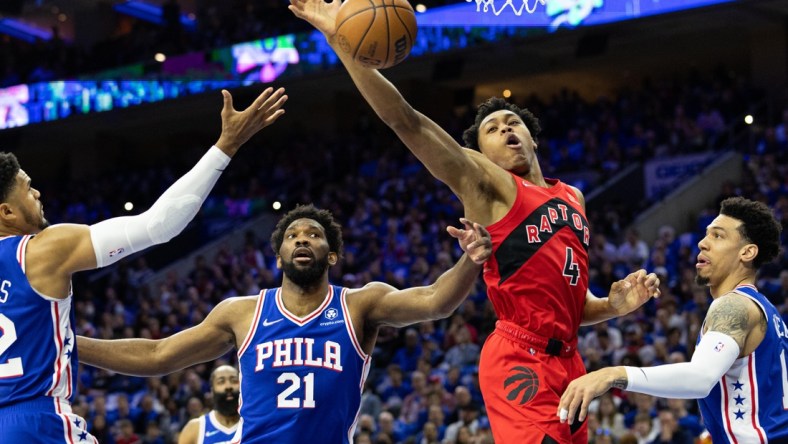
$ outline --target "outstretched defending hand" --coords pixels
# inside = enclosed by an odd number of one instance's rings
[[[462,249],[475,264],[482,264],[488,260],[492,253],[492,244],[489,232],[481,225],[464,218],[460,218],[460,222],[466,227],[462,230],[451,226],[447,227],[447,232],[454,238],[458,239],[459,244]]]
[[[623,367],[609,367],[586,374],[572,381],[562,395],[556,413],[562,423],[568,420],[570,426],[574,421],[575,416],[579,410],[578,420],[582,422],[586,417],[588,413],[588,408],[592,400],[597,397],[602,395],[612,387],[624,389],[627,385],[627,379],[626,372]]]
[[[336,17],[341,4],[340,0],[334,0],[329,3],[323,0],[290,0],[290,5],[288,9],[293,12],[296,16],[308,22],[318,30],[325,35],[327,39],[331,39],[336,33]]]
[[[659,297],[660,293],[660,280],[654,273],[646,274],[645,270],[641,269],[628,275],[627,277],[612,284],[608,299],[610,305],[619,316],[627,314],[635,310],[641,306],[652,297]]]
[[[259,131],[275,122],[285,111],[281,108],[288,98],[283,87],[275,90],[269,86],[249,107],[242,111],[236,111],[233,106],[233,99],[228,90],[222,90],[224,102],[221,113],[222,125],[222,132],[219,139],[215,145],[231,158],[240,147]]]

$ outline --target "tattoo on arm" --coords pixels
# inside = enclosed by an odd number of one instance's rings
[[[619,378],[615,379],[612,383],[612,387],[615,388],[619,389],[624,390],[627,388],[628,383],[628,379],[625,377],[623,378]]]
[[[716,302],[710,309],[707,315],[706,321],[707,331],[717,331],[731,336],[743,351],[746,338],[750,329],[749,311],[748,306],[749,302],[741,296],[735,295],[725,295]]]

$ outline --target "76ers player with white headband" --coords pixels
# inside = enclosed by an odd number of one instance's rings
[[[253,443],[352,443],[363,387],[379,327],[383,325],[400,326],[447,317],[467,296],[492,249],[489,234],[479,225],[463,219],[464,229],[448,228],[449,234],[457,239],[465,253],[453,267],[444,273],[432,285],[399,290],[382,282],[372,282],[357,290],[330,285],[327,270],[339,260],[342,246],[341,229],[329,212],[309,205],[298,207],[282,216],[271,237],[272,247],[277,254],[277,266],[283,270],[282,287],[262,291],[260,295],[230,298],[218,304],[201,324],[164,339],[155,341],[140,339],[100,340],[78,337],[78,343],[83,362],[120,373],[147,376],[168,373],[202,362],[218,358],[236,345],[241,373],[241,425],[234,442]]]
[[[177,181],[144,213],[134,216],[114,218],[93,225],[59,224],[48,227],[37,191],[13,154],[0,153],[0,441],[4,443],[91,443],[96,441],[86,430],[85,420],[72,413],[70,401],[75,392],[77,360],[71,308],[71,275],[77,271],[106,266],[134,252],[168,240],[178,234],[194,216],[226,165],[242,144],[258,131],[274,122],[284,111],[280,109],[287,98],[282,89],[275,91],[269,87],[246,111],[238,112],[233,109],[230,93],[223,90],[222,132],[218,141],[191,170]]]
[[[709,308],[691,362],[645,368],[613,367],[593,372],[572,382],[562,398],[557,414],[571,423],[575,410],[580,409],[580,418],[585,418],[590,400],[613,387],[669,398],[698,398],[704,422],[715,443],[751,444],[788,443],[788,332],[778,310],[755,288],[756,274],[761,265],[774,259],[779,254],[781,226],[766,205],[735,196],[722,202],[720,213],[707,228],[706,235],[699,243],[696,283],[709,287],[714,301]]]

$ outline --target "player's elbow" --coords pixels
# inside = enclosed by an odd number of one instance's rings
[[[696,397],[698,399],[707,397],[718,383],[720,378],[711,377],[705,373],[704,376],[698,385],[698,392]]]
[[[691,378],[687,378],[687,382],[692,381],[686,387],[686,392],[682,394],[681,398],[694,399],[699,399],[707,397],[718,383],[720,378],[708,372],[700,371]]]
[[[458,298],[449,298],[433,297],[434,301],[431,305],[428,315],[431,320],[437,320],[446,318],[452,315],[453,313],[458,307],[462,299]]]

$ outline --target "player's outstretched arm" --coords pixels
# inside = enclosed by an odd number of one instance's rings
[[[626,278],[613,283],[608,298],[598,298],[588,290],[585,302],[582,325],[590,325],[630,313],[640,307],[652,297],[660,297],[660,279],[653,273],[648,274],[642,269],[629,274]]]
[[[763,331],[763,315],[754,303],[742,296],[730,293],[717,299],[710,307],[704,324],[707,331],[697,345],[690,362],[642,368],[623,366],[606,368],[585,375],[571,382],[562,396],[556,413],[562,421],[567,420],[571,423],[579,409],[579,421],[585,419],[590,402],[613,387],[660,397],[680,399],[696,399],[705,397],[740,356],[751,353],[745,346],[749,335]],[[758,344],[750,346],[753,350]]]
[[[200,324],[160,340],[134,339],[102,340],[77,336],[77,344],[80,361],[86,364],[119,373],[136,376],[157,376],[171,373],[196,364],[219,358],[235,346],[235,335],[232,328],[234,320],[239,314],[233,304],[238,302],[240,298],[230,298],[217,305]]]
[[[481,156],[474,156],[474,152],[464,149],[445,131],[434,122],[413,108],[390,82],[376,70],[364,68],[355,64],[350,56],[340,49],[335,40],[336,28],[335,19],[340,6],[339,0],[328,3],[323,0],[290,0],[291,4],[288,8],[298,17],[308,22],[325,35],[327,40],[343,63],[362,95],[381,119],[396,132],[398,136],[421,162],[427,167],[433,176],[445,183],[458,195],[467,196],[471,187],[475,187],[482,178],[480,163],[486,162]]]
[[[433,285],[399,290],[387,284],[377,282],[369,284],[362,291],[367,292],[366,320],[373,325],[389,325],[399,327],[427,320],[441,319],[449,316],[465,299],[474,285],[483,264],[492,255],[492,244],[489,234],[483,226],[461,217],[464,228],[447,227],[448,234],[457,239],[465,253],[455,265],[440,276]]]
[[[135,216],[112,218],[89,227],[70,224],[57,225],[44,230],[30,241],[28,248],[28,262],[49,265],[48,275],[56,274],[68,278],[73,272],[109,265],[132,253],[169,240],[182,231],[194,216],[232,157],[244,143],[259,131],[276,121],[284,112],[282,107],[287,99],[283,89],[267,88],[245,111],[234,110],[232,97],[228,91],[223,90],[222,131],[217,142],[192,169],[177,181],[144,213]],[[34,284],[34,288],[46,294],[58,293],[45,288],[40,288]]]

